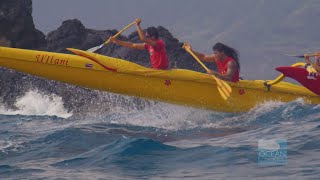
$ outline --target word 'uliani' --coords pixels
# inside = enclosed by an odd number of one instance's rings
[[[69,59],[60,59],[54,56],[46,55],[47,54],[42,54],[40,55],[36,55],[36,58],[37,62],[45,63],[49,64],[53,64],[60,65],[68,66]]]

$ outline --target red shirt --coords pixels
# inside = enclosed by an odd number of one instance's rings
[[[151,68],[156,69],[164,69],[164,70],[168,69],[168,59],[166,53],[165,46],[164,42],[160,39],[158,39],[157,41],[156,39],[156,44],[154,47],[146,43],[145,43],[144,47],[147,51],[148,49],[149,57],[150,55]]]
[[[219,73],[224,74],[226,73],[228,69],[227,64],[231,61],[235,61],[235,60],[228,56],[226,56],[226,58],[222,61],[217,60],[216,62],[218,70]],[[238,82],[239,80],[239,71],[238,67],[236,71],[235,71],[231,81],[234,82]]]

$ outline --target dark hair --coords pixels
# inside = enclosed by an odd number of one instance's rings
[[[147,32],[150,37],[155,36],[156,40],[157,39],[159,38],[159,34],[157,28],[153,27],[148,27],[147,30]]]
[[[217,43],[213,46],[213,50],[215,50],[221,52],[222,52],[226,55],[232,58],[236,61],[238,67],[240,70],[239,55],[238,51],[222,43],[219,42]]]

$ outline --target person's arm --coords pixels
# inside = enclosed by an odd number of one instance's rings
[[[320,53],[319,52],[315,53],[317,54],[315,57],[314,67],[319,74],[320,72],[320,61],[319,63],[320,59]]]
[[[196,51],[192,50],[191,46],[189,45],[191,44],[185,43],[184,46],[185,46],[191,50],[201,61],[211,62],[215,62],[215,56],[213,55],[206,55]]]
[[[136,19],[136,26],[139,37],[141,41],[150,45],[154,47],[157,45],[156,41],[152,40],[153,39],[146,38],[140,26],[141,21],[140,19]]]
[[[124,47],[129,48],[141,50],[142,50],[146,49],[144,47],[144,43],[134,43],[122,41],[116,39],[112,37],[111,36],[110,41],[116,44],[118,44]]]
[[[220,79],[228,81],[232,81],[233,76],[237,69],[238,68],[235,62],[234,61],[230,61],[227,65],[227,72],[224,74],[219,73],[211,70],[206,73],[214,75]]]
[[[307,54],[305,54],[304,57],[305,62],[308,64],[312,64],[310,60],[310,56]]]
[[[195,51],[191,49],[191,50],[201,61],[210,62],[215,62],[216,60],[214,55],[208,55]]]

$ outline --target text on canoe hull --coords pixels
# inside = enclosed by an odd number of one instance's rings
[[[45,63],[50,64],[54,64],[59,65],[68,66],[69,60],[70,59],[62,59],[57,57],[44,54],[38,54],[40,55],[36,55],[36,58],[37,62]]]

